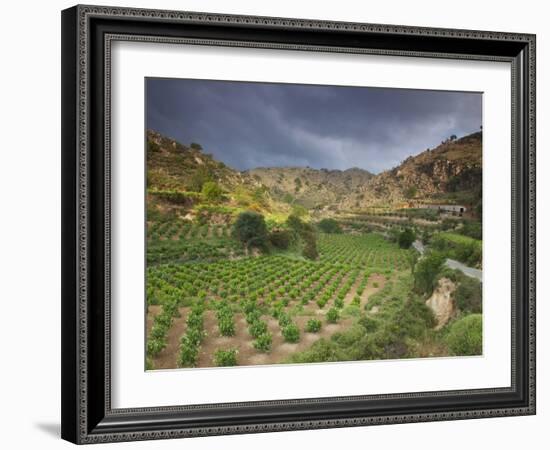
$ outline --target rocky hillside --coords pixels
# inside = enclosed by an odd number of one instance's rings
[[[359,193],[352,193],[339,204],[339,208],[346,209],[362,208],[378,204],[397,205],[403,203],[451,201],[465,202],[474,205],[481,197],[482,171],[482,134],[479,132],[457,139],[446,141],[434,149],[429,149],[416,156],[408,158],[397,167],[379,174],[375,176],[362,186]]]
[[[315,169],[307,167],[276,167],[274,168],[258,168],[245,172],[256,181],[269,188],[273,195],[288,203],[295,202],[309,208],[321,208],[325,206],[338,204],[344,201],[352,193],[359,193],[373,176],[370,172],[357,168],[351,168],[343,171],[339,170]]]
[[[216,160],[196,143],[186,146],[153,131],[147,131],[147,179],[149,192],[156,191],[200,192],[205,181],[214,181],[224,192],[226,203],[236,207],[249,207],[283,212],[298,204],[310,210],[355,210],[375,206],[399,207],[406,204],[437,202],[458,202],[474,206],[481,201],[482,147],[482,133],[475,133],[459,139],[447,140],[437,147],[408,158],[397,167],[376,175],[359,168],[351,168],[343,171],[323,169],[319,170],[307,167],[283,167],[257,168],[242,172],[235,170]]]
[[[160,190],[200,191],[203,179],[212,179],[225,189],[232,190],[237,186],[249,181],[239,172],[228,167],[223,163],[216,160],[209,154],[205,153],[197,143],[187,146],[149,129],[147,135],[147,180],[149,189]]]

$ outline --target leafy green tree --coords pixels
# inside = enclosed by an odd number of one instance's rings
[[[315,233],[311,231],[308,231],[302,234],[302,239],[304,240],[304,244],[302,252],[303,256],[309,259],[313,260],[317,259],[319,255],[317,250],[316,239]]]
[[[202,186],[201,192],[206,200],[211,201],[216,201],[220,200],[223,196],[223,192],[220,186],[216,182],[212,181],[206,181]]]
[[[326,218],[321,220],[318,224],[319,229],[323,232],[326,233],[341,233],[342,231],[338,222],[334,219],[328,218]]]
[[[193,142],[190,144],[190,148],[201,151],[203,148],[200,144]]]
[[[263,215],[250,211],[245,211],[247,212],[240,213],[233,227],[233,236],[248,247],[256,247],[264,250],[267,247],[268,235],[267,227]]]
[[[407,228],[399,234],[398,239],[398,243],[399,247],[403,249],[407,249],[410,248],[416,238],[414,231],[408,228]]]
[[[432,252],[419,259],[416,265],[414,275],[414,282],[415,288],[418,292],[430,295],[433,291],[437,282],[437,276],[441,270],[446,259],[444,255],[434,252]]]

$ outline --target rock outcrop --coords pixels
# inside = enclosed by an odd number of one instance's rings
[[[449,278],[442,278],[438,281],[438,285],[430,298],[426,301],[426,305],[433,311],[436,320],[436,324],[435,328],[436,330],[440,329],[447,324],[449,320],[453,317],[456,312],[456,308],[455,303],[452,297],[453,292],[456,290],[456,286]]]

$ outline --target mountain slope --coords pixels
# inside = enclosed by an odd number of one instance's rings
[[[340,203],[352,192],[358,192],[373,176],[370,172],[357,168],[351,168],[343,171],[323,169],[319,170],[306,167],[274,167],[270,168],[257,168],[244,172],[271,190],[272,194],[289,203],[295,202],[307,208],[317,208]]]
[[[425,203],[443,202],[460,203],[475,206],[481,203],[482,161],[482,133],[475,133],[459,139],[447,140],[437,147],[408,158],[395,168],[376,175],[359,168],[340,170],[315,169],[307,167],[283,167],[257,168],[242,172],[232,169],[203,151],[198,144],[184,145],[149,129],[147,133],[147,185],[149,194],[163,199],[168,207],[173,207],[168,196],[158,196],[159,191],[174,191],[185,194],[186,201],[180,202],[179,208],[189,209],[204,201],[204,196],[201,192],[205,182],[215,182],[223,192],[223,198],[213,203],[218,206],[222,205],[232,211],[250,209],[269,214],[287,215],[295,205],[300,205],[309,210],[327,210],[338,211],[359,210],[375,206],[398,208],[406,204],[412,206]]]
[[[352,193],[338,206],[343,209],[360,208],[384,204],[392,206],[405,202],[461,201],[472,204],[480,200],[481,196],[482,172],[482,134],[478,132],[459,139],[446,141],[433,150],[429,149],[415,156],[408,158],[397,167],[379,174],[374,177],[361,187],[360,193]]]

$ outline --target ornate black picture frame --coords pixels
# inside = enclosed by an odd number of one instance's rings
[[[229,434],[522,415],[535,414],[535,35],[524,34],[321,21],[90,6],[76,6],[62,12],[62,429],[62,438],[79,444]],[[110,85],[110,44],[117,40],[208,45],[329,52],[337,52],[510,62],[512,67],[512,343],[512,386],[504,388],[340,397],[129,409],[111,408],[110,297]]]

